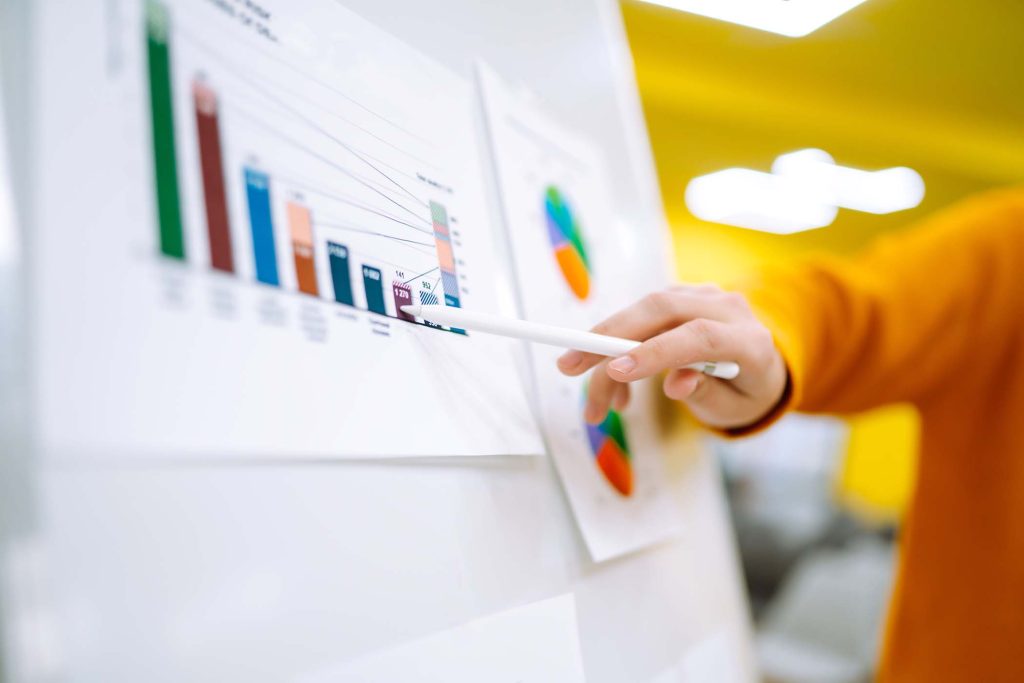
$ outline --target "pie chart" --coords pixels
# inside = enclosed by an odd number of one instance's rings
[[[610,411],[604,421],[598,425],[586,424],[588,440],[596,464],[609,484],[622,496],[631,496],[634,485],[631,457],[627,443],[623,422],[619,412]]]
[[[590,267],[579,224],[571,207],[560,190],[555,185],[548,185],[545,191],[545,214],[549,237],[557,263],[568,286],[578,299],[582,300],[588,297],[590,289]]]

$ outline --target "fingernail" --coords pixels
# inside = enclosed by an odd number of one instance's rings
[[[588,406],[584,413],[584,417],[585,421],[591,424],[598,424],[603,421],[605,415],[601,415],[595,408]]]
[[[583,359],[583,355],[581,352],[574,350],[570,350],[561,356],[558,360],[559,366],[567,369],[571,369],[579,365]]]
[[[633,370],[636,367],[637,363],[631,356],[623,356],[614,360],[609,363],[609,368],[621,374],[626,374]]]

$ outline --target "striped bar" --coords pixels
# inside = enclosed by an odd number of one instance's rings
[[[439,301],[436,294],[422,289],[419,293],[420,305],[438,305]],[[443,326],[424,319],[424,325],[438,329],[443,329]]]

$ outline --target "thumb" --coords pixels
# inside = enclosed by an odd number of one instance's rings
[[[684,403],[692,414],[701,422],[710,427],[724,428],[751,421],[750,410],[739,393],[726,382],[693,370],[683,369],[671,372],[666,376],[663,386],[664,393],[670,398]]]
[[[702,382],[704,377],[703,373],[694,370],[686,369],[680,369],[668,373],[663,384],[663,390],[668,398],[678,401],[685,401],[695,392]]]

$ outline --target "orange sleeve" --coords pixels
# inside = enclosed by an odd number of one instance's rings
[[[1024,189],[995,192],[977,197],[936,214],[909,231],[880,240],[875,246],[852,260],[827,259],[764,275],[743,287],[757,313],[773,332],[790,371],[790,386],[784,404],[758,424],[735,433],[746,433],[764,425],[788,408],[809,412],[847,413],[901,401],[919,403],[935,391],[954,390],[959,378],[967,374],[998,373],[1000,362],[1024,339],[1024,195]]]

